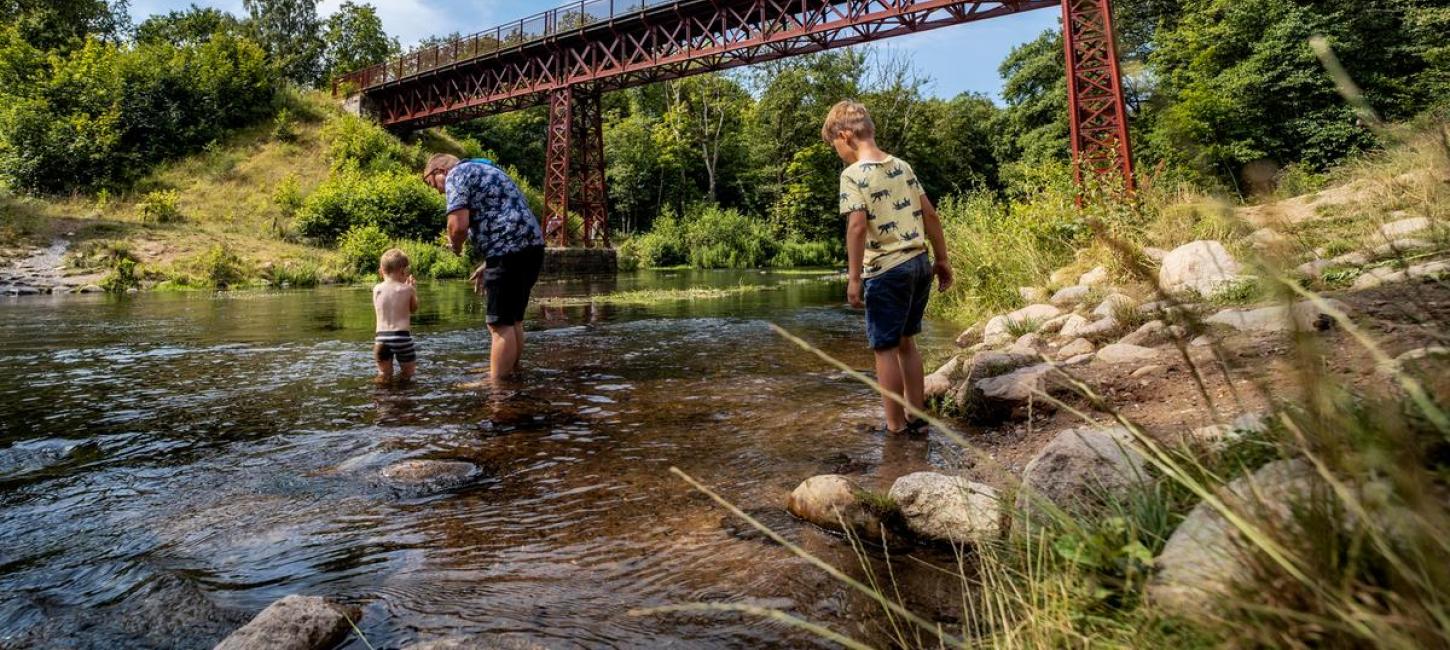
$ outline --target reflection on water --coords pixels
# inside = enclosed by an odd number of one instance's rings
[[[781,608],[861,636],[876,633],[855,623],[874,609],[781,548],[744,529],[667,472],[676,465],[839,565],[857,565],[838,542],[783,515],[784,496],[805,476],[832,471],[856,473],[884,486],[897,475],[946,461],[939,440],[886,440],[875,432],[877,401],[863,388],[774,336],[765,323],[777,322],[860,368],[870,366],[859,314],[842,307],[842,284],[789,282],[780,290],[642,307],[582,306],[532,310],[527,368],[516,390],[499,394],[466,388],[488,363],[481,304],[461,282],[424,285],[414,330],[420,346],[419,380],[403,388],[378,388],[371,383],[372,310],[366,288],[334,288],[295,292],[14,299],[0,301],[0,625],[0,647],[207,647],[271,601],[289,593],[328,595],[363,608],[362,630],[376,648],[454,635],[505,635],[556,647],[752,647],[813,642],[778,624],[720,615],[627,616],[630,608],[696,601],[742,602]],[[567,296],[639,289],[777,283],[802,277],[746,272],[682,271],[540,285],[542,296]],[[379,477],[381,467],[414,458],[464,460],[481,468],[477,479],[446,491],[400,487]],[[928,602],[952,585],[937,570],[909,560],[896,565],[896,576]],[[948,330],[929,325],[926,337],[944,345]]]

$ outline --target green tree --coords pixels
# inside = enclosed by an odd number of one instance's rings
[[[338,10],[327,19],[323,35],[324,51],[324,66],[327,76],[332,77],[385,61],[399,52],[399,42],[387,34],[375,8],[369,4],[356,4],[349,1],[342,4]]]
[[[657,132],[657,140],[662,148],[672,152],[677,157],[695,156],[704,175],[705,200],[711,203],[719,202],[722,168],[730,168],[744,152],[740,136],[742,120],[750,103],[750,96],[738,82],[724,75],[706,74],[668,83],[669,107]]]
[[[250,26],[256,38],[285,79],[304,85],[314,85],[321,79],[323,42],[320,36],[321,24],[317,12],[318,0],[243,0],[243,4],[250,17]]]
[[[21,39],[42,51],[79,47],[88,35],[115,42],[120,40],[129,27],[127,0],[115,0],[111,3],[104,0],[0,0],[0,25],[13,26]]]
[[[1338,94],[1307,41],[1314,36],[1326,36],[1373,107],[1392,120],[1410,116],[1444,96],[1433,92],[1445,73],[1443,31],[1418,29],[1422,20],[1446,22],[1445,10],[1412,0],[1193,0],[1184,3],[1183,15],[1171,28],[1161,30],[1150,60],[1162,84],[1163,108],[1152,124],[1148,142],[1156,154],[1207,179],[1234,182],[1245,164],[1258,160],[1323,167],[1351,153],[1376,146],[1375,138]]]
[[[997,135],[995,144],[996,158],[1003,161],[1014,161],[1029,165],[1050,160],[1068,160],[1070,156],[1066,77],[1062,37],[1059,31],[1049,29],[1028,43],[1013,48],[998,69],[1004,81],[1002,93],[1006,105],[993,122],[993,130]]]
[[[241,26],[240,22],[229,13],[210,7],[203,8],[192,4],[188,9],[172,11],[166,14],[153,15],[142,22],[137,28],[135,37],[137,42],[144,44],[167,43],[176,46],[196,45],[207,42],[217,33],[239,34]]]

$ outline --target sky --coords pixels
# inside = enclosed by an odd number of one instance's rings
[[[940,97],[950,97],[965,91],[981,93],[1000,99],[1001,80],[997,73],[997,67],[1013,46],[1032,40],[1044,30],[1058,28],[1059,12],[1053,9],[1043,9],[881,41],[876,47],[898,51],[913,58],[920,70],[933,78],[927,92]],[[468,34],[546,10],[562,4],[559,0],[369,0],[377,9],[388,33],[399,38],[405,48],[430,35],[457,31]],[[243,14],[242,0],[131,0],[131,15],[138,24],[149,15],[184,8],[192,4],[215,7],[239,15]],[[328,16],[341,4],[342,0],[321,0],[318,15]]]

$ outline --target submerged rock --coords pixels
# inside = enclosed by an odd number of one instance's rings
[[[448,487],[463,484],[479,475],[479,468],[470,462],[445,460],[415,459],[401,461],[383,468],[380,473],[382,477],[395,483],[412,486],[423,485],[438,487]]]
[[[1045,499],[1070,512],[1080,511],[1098,506],[1107,500],[1125,495],[1128,489],[1147,480],[1146,466],[1142,458],[1131,448],[1132,434],[1121,426],[1106,429],[1080,428],[1061,431],[1027,464],[1022,477],[1022,489],[1015,503],[1019,511],[1030,516],[1040,509],[1034,498]]]
[[[1147,586],[1146,594],[1150,601],[1170,612],[1190,617],[1212,614],[1214,600],[1232,595],[1235,586],[1244,584],[1253,577],[1252,562],[1255,551],[1243,541],[1237,529],[1209,504],[1199,503],[1172,534],[1155,563],[1158,570]],[[1293,506],[1313,493],[1317,479],[1312,466],[1301,460],[1271,462],[1249,476],[1239,478],[1228,485],[1223,496],[1226,505],[1236,512],[1272,529],[1280,529],[1293,523]]]
[[[1183,245],[1168,253],[1162,262],[1159,274],[1159,285],[1166,293],[1178,293],[1193,291],[1202,296],[1210,296],[1239,279],[1240,267],[1236,260],[1219,241],[1211,240],[1200,240]]]
[[[511,634],[492,634],[483,636],[471,637],[452,637],[421,642],[405,646],[405,650],[548,650],[548,646],[543,645],[524,636]]]
[[[889,497],[896,504],[907,528],[919,536],[930,539],[961,543],[994,537],[1001,531],[999,499],[996,490],[990,486],[932,472],[918,472],[898,478],[890,489]]]
[[[320,650],[333,647],[347,636],[350,630],[349,617],[356,621],[359,617],[356,612],[352,612],[321,597],[289,595],[271,604],[248,623],[224,639],[213,650]]]
[[[790,513],[806,521],[821,527],[838,531],[842,530],[842,519],[849,523],[854,510],[858,507],[856,495],[860,488],[851,480],[841,475],[830,474],[810,477],[798,485],[788,498],[787,507]]]

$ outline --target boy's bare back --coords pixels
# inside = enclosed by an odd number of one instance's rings
[[[410,330],[410,318],[416,304],[416,293],[415,282],[410,274],[403,282],[390,277],[379,283],[373,287],[373,301],[375,309],[377,332]]]

